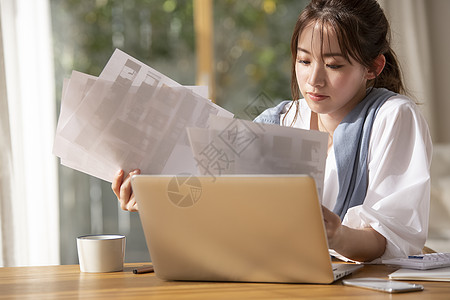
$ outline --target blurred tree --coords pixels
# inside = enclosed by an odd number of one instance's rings
[[[62,78],[70,76],[71,71],[75,70],[93,75],[98,76],[115,48],[119,48],[129,54],[179,82],[183,84],[195,84],[195,48],[192,1],[158,0],[51,0],[52,24],[53,29],[55,62],[58,100],[62,86]]]
[[[290,0],[257,0],[247,1],[228,0],[224,1],[216,1],[214,6],[215,24],[216,90],[218,104],[223,107],[235,113],[238,118],[251,119],[256,115],[249,115],[247,107],[262,97],[267,100],[263,106],[275,104],[284,99],[290,99],[290,77],[291,65],[290,42],[292,31],[299,13],[304,8],[308,1]]]
[[[72,69],[98,76],[115,48],[119,48],[177,81],[183,84],[194,84],[195,76],[195,39],[193,25],[193,1],[161,0],[51,0],[56,73],[59,94],[61,89],[63,76],[69,76]],[[290,98],[290,36],[298,14],[306,4],[307,0],[257,0],[247,1],[226,0],[214,2],[214,20],[217,99],[217,103],[244,118],[249,118],[242,114],[243,108],[262,92],[271,97],[276,101]]]

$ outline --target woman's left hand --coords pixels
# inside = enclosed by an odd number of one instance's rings
[[[342,224],[339,216],[334,213],[322,205],[322,209],[324,222],[327,236],[330,249],[334,249],[334,247],[338,245],[341,232],[342,228]]]

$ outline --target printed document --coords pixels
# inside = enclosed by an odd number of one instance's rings
[[[204,175],[220,176],[226,174],[307,174],[315,179],[319,198],[321,199],[323,187],[328,135],[318,131],[300,129],[268,124],[263,124],[237,119],[226,118],[210,115],[207,128],[188,128],[188,134],[199,172]]]
[[[207,99],[207,88],[183,86],[127,54],[116,49],[98,78],[74,70],[70,78],[65,80],[53,151],[61,160],[62,164],[71,168],[110,182],[120,168],[126,173],[139,168],[142,174],[166,174],[170,175],[184,173],[219,176],[223,174],[308,174],[316,180],[319,198],[322,194],[327,146],[327,134],[315,131],[252,122],[233,118],[233,114],[218,106]]]
[[[138,167],[144,174],[176,174],[182,172],[196,172],[195,162],[192,156],[185,128],[188,126],[205,127],[210,113],[231,118],[233,115],[190,89],[181,85],[164,75],[117,49],[113,54],[98,78],[79,74],[73,74],[64,94],[62,105],[63,116],[59,118],[53,153],[61,158],[61,163],[101,179],[111,182],[116,172],[122,168],[126,173]]]

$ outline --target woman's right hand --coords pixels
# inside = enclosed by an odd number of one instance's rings
[[[129,173],[124,179],[124,170],[119,170],[116,174],[113,180],[111,185],[112,189],[118,200],[122,209],[132,212],[138,211],[137,203],[136,203],[133,191],[131,185],[131,177],[134,175],[140,174],[140,170],[137,169]]]

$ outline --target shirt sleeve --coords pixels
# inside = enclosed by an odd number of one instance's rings
[[[277,106],[266,109],[259,115],[253,120],[253,122],[258,123],[271,124],[275,124],[279,125],[280,123],[280,119],[281,115],[286,113],[288,107],[291,105],[292,101],[288,100],[285,100],[280,102]]]
[[[420,253],[426,241],[428,229],[430,194],[430,168],[432,152],[432,145],[427,123],[414,103],[406,97],[398,96],[390,99],[380,108],[374,123],[369,147],[368,166],[369,173],[367,194],[363,204],[349,209],[342,224],[355,228],[371,227],[384,236],[387,241],[386,251],[381,258],[403,257],[408,255]]]

